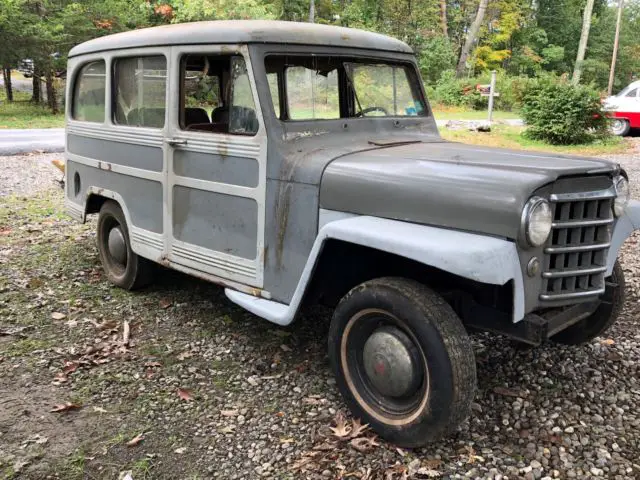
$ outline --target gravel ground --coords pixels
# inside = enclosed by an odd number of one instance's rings
[[[0,158],[0,478],[117,478],[129,471],[134,479],[151,478],[435,478],[640,478],[640,332],[637,327],[640,259],[637,234],[623,246],[622,261],[629,287],[626,305],[618,323],[603,337],[577,349],[550,344],[524,351],[506,340],[486,335],[473,336],[479,384],[471,418],[452,436],[430,447],[411,451],[399,449],[355,427],[351,438],[337,439],[329,427],[341,422],[341,413],[351,422],[328,367],[325,344],[330,311],[315,308],[290,328],[282,330],[231,305],[219,287],[170,271],[161,271],[154,286],[135,294],[112,288],[102,274],[95,247],[94,222],[79,226],[62,214],[62,191],[54,186],[60,175],[48,163],[55,155]],[[630,173],[635,198],[640,198],[640,153],[616,157]]]

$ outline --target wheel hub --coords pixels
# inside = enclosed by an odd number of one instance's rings
[[[419,359],[417,350],[410,338],[402,331],[395,327],[382,327],[373,332],[366,342],[363,349],[363,360],[365,372],[374,388],[384,395],[392,397],[400,397],[409,395],[415,392],[419,386],[423,375],[422,364]]]
[[[127,255],[127,250],[124,235],[120,227],[116,226],[110,230],[108,237],[108,247],[109,253],[115,261],[122,265],[126,265]]]

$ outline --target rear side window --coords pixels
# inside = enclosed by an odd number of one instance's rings
[[[627,92],[626,97],[630,97],[634,98],[637,97],[638,90],[636,89],[632,89],[628,94]]]
[[[105,118],[105,62],[101,60],[88,63],[81,68],[76,78],[73,94],[72,107],[72,118],[79,121],[96,122],[103,123]]]
[[[166,58],[162,56],[148,56],[116,59],[114,66],[114,124],[140,127],[163,128],[165,123],[166,101]]]

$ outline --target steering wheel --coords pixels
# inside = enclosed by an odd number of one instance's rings
[[[379,106],[371,106],[373,107],[369,107],[362,110],[356,114],[356,117],[362,117],[371,112],[378,111],[382,112],[385,116],[389,116],[389,112],[384,108]]]

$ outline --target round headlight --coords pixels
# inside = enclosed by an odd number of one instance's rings
[[[526,204],[522,214],[522,226],[525,238],[530,246],[537,247],[545,243],[551,231],[552,225],[552,215],[550,206],[547,200],[540,197],[533,197]]]
[[[616,196],[613,208],[615,216],[619,217],[623,214],[628,202],[630,198],[629,184],[625,177],[621,176],[616,179],[615,184]]]

